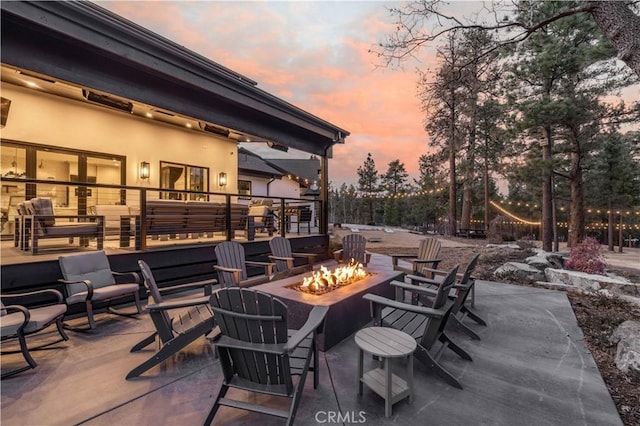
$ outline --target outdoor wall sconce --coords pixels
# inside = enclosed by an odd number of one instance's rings
[[[219,186],[223,187],[227,185],[227,173],[223,172],[220,172],[218,176],[218,180]]]
[[[150,163],[145,161],[144,161],[140,163],[139,176],[142,179],[148,179],[150,176]]]

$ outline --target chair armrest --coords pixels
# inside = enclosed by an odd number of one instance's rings
[[[64,298],[61,292],[57,290],[53,289],[44,289],[42,290],[38,290],[29,292],[19,293],[5,293],[0,296],[1,299],[7,299],[29,297],[34,296],[42,294],[53,294],[56,298],[58,303],[63,303]]]
[[[34,215],[25,215],[25,216],[34,218],[39,219],[89,219],[100,220],[104,222],[104,215],[46,215],[36,214]]]
[[[58,282],[60,282],[66,285],[73,284],[84,284],[87,288],[87,298],[84,300],[91,300],[94,291],[93,286],[90,280],[69,281],[62,279],[58,279]]]
[[[442,282],[421,276],[415,275],[406,275],[406,278],[408,278],[412,281],[418,281],[418,282],[430,285],[439,286],[443,283]]]
[[[314,259],[318,256],[317,254],[307,253],[292,253],[292,256],[295,257],[299,257],[303,258]]]
[[[269,354],[280,355],[287,353],[287,347],[285,343],[275,344],[267,344],[246,342],[228,337],[223,335],[214,343],[218,347],[223,347],[233,349],[249,350],[250,351]]]
[[[269,259],[274,262],[277,261],[282,261],[286,262],[287,266],[287,271],[290,271],[294,266],[294,258],[292,257],[284,257],[269,255]]]
[[[413,259],[411,262],[415,264],[435,263],[438,263],[442,261],[439,259]]]
[[[214,265],[214,269],[225,272],[242,272],[242,270],[237,268],[226,267],[217,265]]]
[[[373,304],[378,304],[415,313],[422,314],[430,317],[437,318],[443,317],[446,311],[426,307],[419,305],[414,305],[389,299],[378,295],[368,293],[363,296],[363,299],[368,300]]]
[[[265,269],[265,275],[270,276],[273,274],[273,271],[275,267],[275,263],[267,262],[248,261],[244,261],[246,265],[255,266],[263,266]]]
[[[292,261],[295,259],[292,257],[285,257],[269,255],[268,257],[273,260],[273,259],[277,260],[288,261]]]
[[[154,311],[160,311],[181,308],[194,306],[201,305],[209,305],[210,296],[202,296],[197,298],[181,299],[173,301],[169,301],[153,304],[147,305],[147,310],[151,312]]]
[[[391,257],[394,258],[398,259],[409,258],[416,258],[416,254],[392,254]]]
[[[200,281],[182,284],[164,287],[158,289],[160,294],[174,292],[179,292],[185,290],[192,289],[203,288],[205,297],[211,295],[212,291],[212,287],[219,282],[215,279],[209,279]]]
[[[286,345],[288,351],[291,352],[310,334],[319,328],[323,323],[323,322],[330,307],[315,305],[311,311],[307,320],[301,329],[297,330],[294,335],[290,337]]]
[[[14,313],[21,313],[24,317],[22,324],[18,328],[17,332],[22,332],[25,327],[26,327],[30,320],[30,314],[29,310],[25,307],[20,305],[8,305],[3,307],[7,314]]]
[[[115,277],[121,277],[131,275],[133,278],[133,282],[140,284],[141,281],[138,273],[132,271],[130,272],[120,272],[112,271],[112,275]],[[115,283],[118,284],[120,283]]]
[[[433,295],[434,291],[431,289],[412,284],[403,283],[398,281],[392,281],[390,284],[395,287],[415,293],[422,294],[426,296]]]
[[[446,275],[450,272],[448,271],[432,268],[422,267],[421,270],[421,272],[430,272],[437,275]]]

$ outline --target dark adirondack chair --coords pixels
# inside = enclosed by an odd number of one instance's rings
[[[409,254],[396,254],[391,256],[394,270],[401,271],[407,274],[413,274],[426,275],[428,273],[424,268],[430,268],[437,269],[440,259],[438,259],[439,252],[442,244],[435,238],[426,238],[420,242],[417,255]],[[403,261],[411,264],[410,268],[399,264],[399,260],[403,260]]]
[[[62,319],[68,308],[63,300],[63,296],[58,290],[48,289],[24,293],[4,294],[0,295],[0,334],[2,342],[12,339],[18,339],[20,350],[28,365],[2,373],[1,379],[9,377],[27,370],[36,368],[37,364],[28,350],[36,350],[44,348],[69,339],[63,329]],[[55,323],[61,339],[30,348],[27,345],[26,336],[37,333],[47,328]],[[31,300],[43,297],[41,304],[25,306],[21,300]],[[2,349],[3,354],[18,352],[7,350],[5,345]]]
[[[161,348],[149,359],[132,370],[127,374],[126,379],[137,377],[146,371],[167,359],[201,336],[210,334],[216,325],[209,304],[209,295],[195,298],[185,298],[165,302],[148,265],[140,259],[138,263],[143,277],[143,281],[150,298],[147,310],[155,327],[156,331],[132,347],[131,352],[136,352],[153,343],[159,338]],[[169,312],[176,312],[176,316],[170,317]]]
[[[328,307],[324,306],[314,306],[301,330],[294,331],[287,328],[287,307],[283,302],[266,293],[250,289],[238,288],[226,288],[214,293],[211,298],[211,305],[219,325],[222,335],[216,344],[219,351],[224,378],[213,407],[206,418],[205,425],[211,424],[220,406],[224,406],[266,414],[286,419],[287,426],[293,424],[304,387],[306,376],[313,364],[314,388],[318,385],[318,355],[317,336],[321,332]],[[261,404],[230,399],[225,397],[229,388],[237,388],[253,392],[291,398],[289,411]],[[292,376],[300,376],[294,384]]]
[[[416,339],[418,345],[414,356],[428,368],[452,386],[462,389],[460,382],[448,371],[441,365],[439,361],[445,350],[450,349],[464,359],[471,361],[470,355],[452,341],[445,333],[445,328],[454,304],[447,296],[454,285],[458,266],[455,266],[447,275],[435,293],[419,285],[394,281],[390,282],[396,289],[396,296],[394,300],[371,294],[366,294],[363,298],[371,302],[374,325],[393,327],[410,335]],[[405,298],[405,293],[417,296],[418,304],[411,303],[415,298]]]
[[[318,257],[314,254],[304,253],[293,253],[290,242],[289,240],[283,237],[274,237],[268,242],[272,253],[269,257],[270,260],[275,263],[275,272],[278,277],[283,277],[312,271],[314,261]],[[295,257],[304,259],[304,264],[298,266],[294,266]]]
[[[470,261],[462,274],[457,274],[458,281],[453,287],[453,291],[449,294],[449,298],[454,301],[451,313],[450,321],[452,322],[473,339],[480,340],[479,335],[466,325],[463,321],[468,317],[480,325],[484,326],[488,325],[484,320],[467,306],[466,302],[468,297],[473,290],[475,283],[475,278],[471,277],[479,258],[479,252]],[[432,269],[425,270],[434,274],[434,279],[429,279],[424,277],[410,276],[414,283],[417,282],[425,284],[429,286],[436,287],[442,285],[444,277],[447,275],[447,271]]]
[[[241,244],[231,241],[227,241],[217,244],[214,249],[218,265],[213,265],[218,273],[218,280],[223,288],[232,286],[249,287],[267,282],[272,278],[274,265],[273,263],[249,261],[245,260],[245,253],[244,248]],[[247,266],[259,266],[264,268],[264,275],[249,278],[247,272]]]
[[[134,272],[123,273],[112,271],[107,257],[104,251],[94,252],[60,256],[58,260],[64,279],[58,280],[65,285],[67,294],[66,303],[69,305],[77,303],[85,303],[89,326],[92,329],[96,327],[93,314],[93,302],[107,302],[133,296],[137,310],[136,314],[142,313],[139,297],[139,275]],[[133,314],[115,310],[109,306],[108,311],[113,314],[129,316]],[[127,277],[126,282],[118,283],[115,278]]]
[[[365,267],[370,262],[371,254],[366,249],[366,243],[367,241],[365,237],[359,234],[346,234],[342,240],[342,249],[334,251],[334,259],[340,263],[349,263],[352,259],[363,264]]]

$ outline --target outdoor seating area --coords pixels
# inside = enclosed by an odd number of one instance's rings
[[[205,335],[210,326],[204,326],[187,340],[178,332],[173,339],[181,344],[159,363],[149,366],[141,375],[126,381],[126,375],[156,355],[157,349],[145,346],[155,334],[169,330],[166,326],[159,328],[162,306],[194,309],[185,305],[154,293],[148,315],[116,318],[107,312],[96,313],[100,326],[90,333],[68,331],[69,340],[55,346],[57,350],[36,353],[38,367],[2,381],[3,424],[115,424],[125,420],[129,424],[252,424],[269,425],[283,424],[283,419],[264,414],[280,413],[300,424],[317,424],[340,414],[345,422],[360,421],[375,424],[488,424],[501,425],[524,424],[621,424],[617,411],[591,356],[585,347],[573,312],[565,294],[555,291],[476,280],[477,294],[474,310],[485,319],[486,327],[471,321],[468,325],[482,340],[474,340],[453,323],[444,329],[434,325],[433,340],[446,333],[473,361],[463,359],[448,350],[437,361],[461,383],[463,391],[438,378],[438,373],[427,363],[420,362],[422,349],[416,349],[416,365],[409,367],[411,348],[390,350],[371,342],[372,334],[358,344],[354,332],[315,356],[302,355],[302,364],[282,360],[282,365],[301,366],[303,371],[313,366],[317,380],[295,381],[286,386],[288,374],[280,375],[288,400],[268,395],[255,398],[245,391],[247,384],[237,378],[238,359],[229,364],[227,355],[216,356],[217,335]],[[376,372],[379,363],[366,354],[358,368],[359,351],[363,349],[388,356],[393,373],[410,385],[395,397],[383,398],[372,388],[359,386],[358,371]],[[238,302],[219,302],[214,307],[214,318],[232,324],[221,315],[230,315],[233,321],[251,320],[258,314],[250,307],[263,305],[229,293],[230,300],[242,301],[247,306],[243,312],[234,313]],[[371,270],[395,274],[390,257],[373,253],[370,265]],[[250,350],[252,344],[238,341],[243,335],[230,335],[227,326],[221,346],[230,348],[229,357],[240,347]],[[438,301],[451,306],[446,289],[456,277],[453,271],[436,292]],[[19,354],[2,354],[3,370],[24,364],[24,358]],[[51,333],[38,333],[29,337],[29,346],[51,339]],[[267,322],[283,316],[283,312],[261,312]],[[269,350],[276,356],[276,345],[257,344],[255,350]],[[86,387],[77,385],[88,381],[92,384],[92,398],[85,398]],[[216,401],[216,389],[221,389],[219,408],[207,419]],[[205,297],[198,288],[192,295],[201,302]],[[144,283],[153,285],[152,275],[147,270]],[[318,327],[317,321],[300,334],[305,335]],[[375,319],[359,328],[364,329],[375,324]],[[257,413],[248,408],[258,403]],[[171,345],[172,340],[164,341],[163,348]],[[423,338],[415,343],[428,346]],[[333,332],[325,327],[321,335]],[[241,388],[227,388],[234,383]]]
[[[29,251],[34,255],[39,253],[41,239],[53,239],[68,238],[69,243],[73,244],[75,237],[81,246],[88,247],[90,238],[96,239],[96,248],[102,251],[104,235],[104,217],[93,215],[55,215],[51,198],[37,197],[19,204],[17,211],[20,215],[15,218],[16,225],[14,231],[14,245],[24,251]]]

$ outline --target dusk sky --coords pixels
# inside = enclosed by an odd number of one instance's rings
[[[126,1],[96,2],[107,9],[258,82],[258,87],[351,132],[345,144],[334,146],[334,157],[329,164],[329,179],[338,187],[342,182],[357,184],[357,170],[371,151],[378,172],[386,172],[389,162],[399,158],[412,178],[418,176],[418,158],[429,151],[428,136],[423,127],[424,116],[417,97],[417,67],[423,70],[437,66],[433,50],[422,50],[419,61],[413,60],[405,62],[402,70],[379,67],[379,59],[368,50],[393,31],[393,19],[388,11],[388,7],[398,7],[402,3],[390,1],[303,1]],[[482,1],[464,2],[451,2],[450,11],[457,16],[470,15],[482,7]],[[637,100],[638,85],[627,93]],[[269,150],[274,156],[282,156],[280,152]]]
[[[334,159],[330,160],[330,180],[338,185],[343,182],[357,184],[356,170],[371,152],[379,172],[385,172],[389,162],[399,158],[412,177],[417,176],[418,157],[428,151],[428,137],[422,126],[423,117],[416,94],[416,62],[406,62],[403,71],[376,67],[379,59],[367,51],[393,29],[387,7],[400,4],[392,2],[329,2],[223,2],[219,1],[137,2],[96,2],[120,15],[202,55],[258,82],[258,87],[351,132],[344,145],[335,145]],[[426,54],[421,61],[428,62]]]

